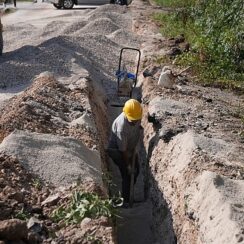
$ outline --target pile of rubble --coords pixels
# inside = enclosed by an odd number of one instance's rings
[[[59,83],[50,73],[44,73],[35,79],[32,85],[22,94],[13,98],[2,110],[0,121],[1,126],[0,130],[0,134],[4,137],[16,129],[23,130],[27,130],[33,132],[56,134],[66,136],[71,136],[82,141],[88,146],[93,147],[97,145],[95,123],[92,118],[92,112],[88,101],[89,91],[87,83],[87,79],[81,77],[77,82],[70,84],[70,89]]]
[[[61,221],[57,222],[52,216],[53,211],[60,206],[70,202],[74,191],[91,192],[103,197],[107,196],[102,182],[101,160],[97,151],[99,144],[97,137],[97,132],[89,100],[90,90],[87,82],[89,78],[81,75],[65,86],[58,82],[51,73],[43,73],[35,79],[32,85],[23,93],[13,98],[4,106],[0,117],[1,125],[1,133],[3,141],[1,145],[0,162],[0,239],[4,243],[10,241],[23,241],[20,243],[67,243],[91,243],[96,240],[106,243],[114,243],[113,230],[111,220],[105,216],[94,219],[86,218],[80,224],[66,225]],[[65,166],[66,173],[59,171]],[[49,181],[45,175],[44,171],[49,174]],[[67,167],[68,163],[72,163],[71,168]],[[56,161],[58,168],[53,167]],[[80,184],[69,184],[76,181]],[[52,145],[48,146],[52,140]],[[56,147],[51,150],[51,146]]]
[[[1,243],[7,243],[10,241],[18,241],[18,243],[64,243],[68,241],[72,243],[91,243],[92,240],[101,240],[105,243],[113,243],[111,238],[113,234],[110,220],[106,217],[101,217],[97,219],[86,218],[79,224],[69,226],[56,222],[52,217],[52,212],[59,206],[70,201],[71,196],[74,191],[82,191],[104,194],[99,187],[92,182],[86,182],[85,187],[73,185],[74,186],[55,188],[44,184],[38,177],[34,176],[26,171],[16,158],[0,153],[0,187],[1,191],[0,196],[0,237]]]

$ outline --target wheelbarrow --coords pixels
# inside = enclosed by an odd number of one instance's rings
[[[117,79],[117,93],[118,97],[126,97],[130,98],[132,97],[133,89],[135,88],[137,81],[138,74],[141,56],[141,53],[139,49],[124,47],[126,48],[122,48],[120,52],[119,65],[118,69],[116,73]],[[138,54],[137,59],[137,63],[135,68],[135,73],[131,73],[127,71],[127,68],[125,64],[122,67],[123,56],[124,52],[129,50],[134,51]]]

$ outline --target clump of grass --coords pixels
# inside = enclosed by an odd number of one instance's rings
[[[188,6],[192,6],[190,5],[196,1],[193,0],[155,0],[156,3],[161,6],[166,7],[179,7],[177,8]]]
[[[162,34],[167,37],[174,37],[183,34],[191,46],[190,52],[184,53],[176,58],[175,63],[182,66],[186,65],[191,65],[194,75],[198,76],[198,80],[206,84],[229,88],[244,91],[244,53],[243,38],[244,34],[243,29],[243,11],[244,3],[240,0],[226,1],[228,0],[218,1],[212,0],[200,2],[193,0],[186,1],[180,0],[156,0],[156,2],[163,6],[169,6],[174,8],[173,10],[156,14],[152,17],[160,24]]]
[[[26,210],[25,211],[23,207],[21,210],[14,215],[14,219],[15,218],[26,221],[27,220],[30,218],[30,212],[29,214]]]
[[[35,189],[40,190],[42,188],[42,184],[40,180],[41,179],[35,178],[37,179],[33,179],[32,184],[33,185]]]
[[[92,218],[97,218],[101,216],[110,217],[114,217],[118,216],[118,211],[116,207],[121,206],[123,202],[121,198],[119,199],[104,199],[94,193],[84,192],[75,191],[72,196],[72,200],[69,204],[65,206],[61,206],[53,211],[51,216],[54,220],[54,221],[58,222],[62,220],[67,224],[76,224],[80,223],[83,219],[87,217]]]

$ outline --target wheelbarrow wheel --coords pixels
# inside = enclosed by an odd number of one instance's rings
[[[114,0],[114,3],[120,5],[126,5],[126,0]]]

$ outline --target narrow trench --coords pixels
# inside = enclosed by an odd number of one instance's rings
[[[168,206],[164,198],[163,193],[159,191],[158,184],[151,173],[149,164],[151,155],[154,148],[157,144],[156,135],[150,142],[148,148],[144,143],[144,138],[148,136],[146,131],[144,130],[143,136],[139,153],[140,163],[140,172],[135,188],[134,196],[135,202],[132,208],[120,208],[120,216],[116,221],[116,229],[117,243],[120,244],[173,244],[177,243],[173,228],[172,217]],[[96,122],[100,144],[100,150],[103,163],[103,169],[106,173],[107,169],[112,175],[112,185],[109,190],[110,196],[118,196],[121,189],[121,177],[117,167],[105,154],[104,148],[107,143],[110,130],[113,121],[122,111],[122,107],[117,107],[111,106],[111,100],[106,104],[107,97],[105,96],[103,101],[97,99],[102,96],[97,95],[98,90],[93,87],[90,92],[90,100],[92,104],[92,109]]]
[[[141,164],[140,169],[140,173],[138,177],[137,183],[135,185],[135,202],[132,208],[120,208],[120,214],[121,218],[117,218],[117,229],[118,243],[121,244],[129,243],[133,244],[136,243],[147,244],[152,243],[153,239],[152,237],[151,222],[152,220],[151,205],[150,201],[145,201],[144,184],[144,165]],[[113,179],[115,186],[112,190],[112,194],[117,194],[121,189],[121,177],[118,169],[110,159],[109,161],[109,168],[112,173]],[[122,112],[122,108],[118,107],[114,107],[110,106],[108,109],[110,117],[110,126],[111,128],[112,121]]]

